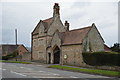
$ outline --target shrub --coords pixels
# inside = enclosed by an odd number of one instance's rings
[[[93,66],[100,65],[107,65],[120,66],[120,54],[113,52],[94,52],[92,53],[83,53],[83,59],[86,64],[93,65]]]

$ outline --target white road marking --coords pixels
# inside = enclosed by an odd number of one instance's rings
[[[25,67],[21,67],[19,68],[23,68]]]
[[[69,77],[73,78],[77,78],[79,77],[71,76]]]
[[[37,71],[40,72],[46,72],[44,71]]]
[[[0,70],[5,70],[7,69],[0,68]]]
[[[19,73],[12,71],[9,72],[13,73],[23,76],[28,76],[20,73]]]
[[[3,69],[1,70],[5,70],[7,69]]]
[[[53,73],[51,72],[47,72],[48,74],[57,75],[61,75],[59,74]]]
[[[52,74],[55,75],[61,75],[59,74]]]

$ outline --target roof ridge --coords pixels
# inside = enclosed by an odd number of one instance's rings
[[[81,28],[71,30],[68,32],[72,31],[75,31],[84,29],[88,28],[92,28],[92,26],[89,26]]]
[[[7,45],[12,46],[16,46],[16,44],[0,44],[1,45]],[[17,46],[22,45],[24,44],[17,44]]]
[[[45,22],[50,19],[54,18],[52,17],[48,18],[41,21]]]

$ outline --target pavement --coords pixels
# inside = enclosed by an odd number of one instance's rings
[[[97,75],[87,74],[83,73],[75,72],[68,71],[55,69],[49,68],[46,67],[50,65],[48,64],[39,64],[35,63],[31,64],[25,64],[11,63],[0,63],[1,64],[2,64],[2,68],[0,68],[1,72],[2,70],[2,74],[1,78],[4,78],[1,80],[10,79],[8,80],[13,80],[15,79],[15,80],[19,79],[23,80],[26,79],[24,80],[30,79],[28,80],[32,79],[30,80],[34,79],[41,80],[74,80],[72,79],[77,80],[88,80],[93,79],[91,80],[96,79],[94,80],[100,79],[105,80],[103,79],[107,80],[108,78],[108,80],[112,79],[112,80],[115,78],[112,78],[104,76]],[[14,78],[18,78],[16,79]]]

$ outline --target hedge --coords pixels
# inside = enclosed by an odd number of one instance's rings
[[[119,53],[109,52],[95,52],[91,53],[83,53],[83,59],[85,63],[93,66],[102,65],[106,65],[111,66],[109,65],[114,66],[120,66],[120,54]]]

